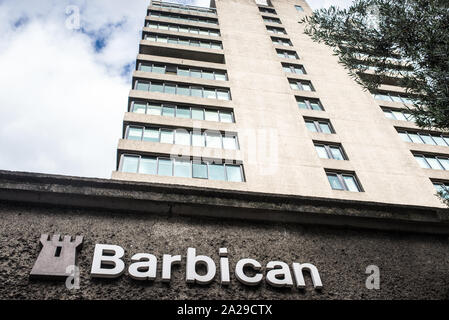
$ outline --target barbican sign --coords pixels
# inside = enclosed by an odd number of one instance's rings
[[[41,238],[42,249],[31,272],[30,276],[34,278],[68,278],[74,269],[77,254],[81,248],[84,237],[78,236],[73,240],[70,236],[66,236],[62,239],[58,234],[51,238],[45,233]],[[291,263],[291,269],[287,263],[280,261],[271,261],[266,264],[265,281],[270,285],[276,287],[296,287],[301,289],[305,288],[304,271],[309,271],[314,288],[318,290],[322,288],[322,282],[317,268],[312,263]],[[95,246],[90,274],[94,278],[119,278],[126,270],[124,259],[125,251],[121,246],[106,244],[96,244]],[[202,285],[207,285],[213,282],[217,275],[217,266],[213,259],[208,256],[198,255],[195,248],[188,248],[186,256],[186,282]],[[131,258],[131,263],[127,269],[129,276],[135,280],[144,281],[154,281],[157,277],[158,258],[154,255],[149,253],[136,253]],[[237,262],[234,269],[236,279],[244,285],[253,286],[259,285],[264,279],[264,275],[261,271],[262,267],[261,263],[254,259],[244,258]],[[230,266],[227,248],[220,248],[218,252],[219,258],[219,280],[221,285],[229,285],[231,281],[230,276]],[[172,267],[181,263],[182,259],[181,255],[163,254],[162,259],[162,282],[170,282],[172,275]],[[197,270],[200,266],[204,268],[201,274]]]

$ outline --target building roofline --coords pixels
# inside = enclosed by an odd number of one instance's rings
[[[360,201],[289,195],[282,195],[187,186],[124,181],[118,180],[76,177],[35,173],[0,171],[0,201],[7,202],[29,203],[65,207],[70,207],[165,215],[192,216],[265,222],[309,224],[345,227],[449,235],[449,209]]]

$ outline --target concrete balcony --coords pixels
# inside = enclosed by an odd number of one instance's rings
[[[189,105],[194,106],[207,106],[221,108],[233,108],[232,101],[227,100],[223,100],[203,98],[170,94],[154,92],[141,91],[137,90],[131,90],[129,94],[129,99],[136,99],[156,101],[176,103]]]
[[[147,40],[141,40],[140,43],[139,53],[141,54],[152,55],[175,58],[193,60],[216,63],[225,63],[225,58],[223,50],[219,49],[206,48],[166,43],[155,42]]]
[[[204,28],[213,30],[217,31],[221,31],[219,25],[212,24],[200,22],[198,21],[189,21],[172,19],[164,17],[145,16],[145,21],[146,23],[150,21],[155,22],[160,22],[170,24],[189,26],[200,28]]]
[[[162,64],[171,64],[181,66],[197,68],[202,69],[209,69],[226,72],[227,71],[227,67],[225,64],[217,63],[206,62],[194,60],[174,58],[160,56],[152,55],[140,54],[136,57],[138,62],[152,62]]]
[[[156,80],[170,82],[175,82],[180,84],[195,85],[214,88],[219,89],[225,89],[230,90],[230,88],[227,81],[221,81],[190,77],[183,76],[179,76],[174,74],[162,74],[149,72],[139,71],[133,71],[133,82],[135,79],[150,80]]]
[[[410,150],[410,151],[414,153],[435,154],[449,156],[449,146],[443,146],[424,144],[409,142],[405,142],[404,140],[404,142]]]
[[[291,73],[285,72],[286,77],[289,79],[295,80],[299,80],[312,81],[312,77],[311,76],[307,74],[303,74]]]
[[[338,135],[336,134],[328,134],[319,132],[315,132],[307,131],[309,133],[309,137],[314,141],[319,141],[333,143],[341,143],[341,141]],[[320,118],[316,118],[315,116],[315,119],[322,119]]]
[[[196,16],[206,17],[213,18],[217,18],[217,16],[216,12],[210,12],[202,11],[200,10],[205,10],[206,8],[191,6],[178,6],[174,3],[173,6],[168,7],[166,2],[164,5],[166,6],[160,6],[155,3],[153,3],[147,7],[148,10],[155,10],[159,11],[166,12],[181,14]],[[194,10],[196,9],[201,9],[199,10]],[[185,10],[188,9],[190,10]],[[216,9],[211,9],[214,10]]]
[[[123,122],[125,127],[130,124],[135,124],[144,126],[147,125],[152,124],[160,126],[178,128],[198,129],[205,130],[215,130],[223,132],[236,132],[236,123],[228,123],[211,121],[190,119],[177,118],[173,117],[161,116],[142,114],[127,112],[125,114]]]
[[[350,160],[342,160],[328,159],[324,159],[320,158],[321,163],[324,169],[328,170],[343,171],[348,171],[353,172],[356,170],[355,169],[351,163]]]
[[[221,42],[222,38],[220,37],[208,35],[204,35],[189,33],[176,31],[166,30],[162,30],[148,27],[144,27],[143,29],[144,35],[148,33],[164,36],[169,36],[186,38],[194,40],[204,40],[216,42]]]
[[[130,154],[135,154],[153,156],[165,156],[188,157],[205,160],[210,159],[225,160],[234,161],[242,163],[243,161],[243,150],[228,150],[216,148],[198,147],[173,144],[139,141],[120,139],[118,145],[118,155],[129,153]]]

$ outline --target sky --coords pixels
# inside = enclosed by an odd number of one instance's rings
[[[138,44],[149,0],[134,0],[130,1],[116,0],[0,0],[0,170],[35,172],[76,176],[109,178],[116,165],[116,148],[122,132],[122,122],[131,85],[131,76],[138,51]],[[307,0],[313,9],[335,5],[346,8],[352,0]],[[173,2],[206,6],[208,0],[174,0]]]

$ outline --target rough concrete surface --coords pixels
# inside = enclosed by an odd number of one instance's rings
[[[88,210],[23,206],[0,202],[0,299],[449,299],[449,242],[447,236],[435,236],[400,233],[280,224],[247,223],[227,220],[173,217]],[[81,271],[81,289],[72,292],[65,288],[64,282],[35,280],[29,280],[29,274],[40,251],[39,240],[41,233],[84,236],[83,248],[79,256],[79,264]],[[307,288],[303,291],[296,289],[275,289],[264,282],[258,287],[248,287],[239,283],[234,276],[233,269],[240,258],[253,258],[261,262],[263,266],[269,261],[278,260],[288,263],[297,262],[310,262],[317,266],[323,282],[323,288],[320,292],[313,289],[310,278],[306,276]],[[115,280],[93,279],[89,275],[95,243],[117,244],[124,248],[127,267],[132,254],[142,252],[155,254],[159,261],[157,279],[153,282],[139,282],[130,278],[127,273]],[[196,248],[198,254],[208,255],[216,261],[218,273],[218,248],[228,247],[231,266],[231,284],[227,287],[221,287],[217,278],[212,284],[204,286],[185,284],[185,257],[188,246]],[[171,284],[161,283],[160,261],[163,254],[180,254],[183,258],[182,265],[174,268]],[[380,290],[368,290],[365,286],[366,277],[365,270],[368,265],[377,265],[380,269]]]

